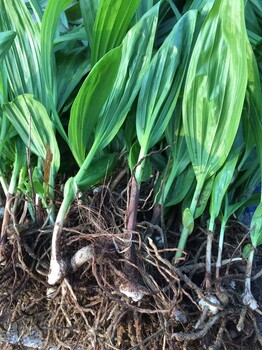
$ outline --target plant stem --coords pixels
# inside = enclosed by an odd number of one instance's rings
[[[188,226],[183,226],[177,249],[174,259],[174,262],[177,263],[178,261],[182,256],[188,237],[192,232],[192,228],[186,227]],[[193,198],[191,202],[190,210],[193,216],[195,215],[196,207],[197,209],[197,204],[203,188],[205,180],[205,179],[204,175],[197,180],[197,183]]]
[[[53,285],[59,283],[64,277],[66,275],[67,265],[62,257],[61,248],[61,233],[62,235],[64,221],[71,204],[74,200],[76,196],[77,189],[76,184],[74,178],[69,178],[65,184],[64,193],[64,198],[60,207],[55,223],[53,231],[51,249],[50,272],[48,276],[48,284]]]
[[[209,292],[211,288],[211,277],[212,279],[211,273],[211,269],[212,251],[212,244],[214,235],[213,231],[209,230],[207,234],[207,238],[206,255],[206,274],[205,278],[206,290]]]
[[[253,246],[252,248],[249,255],[249,257],[247,263],[246,271],[245,286],[245,290],[243,296],[243,304],[249,306],[252,310],[256,310],[258,307],[258,306],[257,302],[252,294],[251,289],[251,277],[253,261],[254,257],[255,249]]]
[[[1,265],[5,265],[6,261],[5,259],[6,259],[4,251],[5,245],[7,241],[7,234],[6,230],[8,225],[9,225],[10,215],[11,217],[10,213],[11,207],[10,209],[12,195],[8,192],[6,196],[6,201],[5,208],[2,225],[1,230],[0,249],[0,261]]]
[[[8,192],[8,187],[7,182],[4,176],[0,176],[0,182],[5,195],[6,197]]]
[[[132,244],[133,238],[133,233],[136,229],[137,221],[137,214],[138,206],[139,194],[140,190],[138,186],[138,184],[135,177],[133,175],[132,180],[131,187],[131,191],[129,201],[127,212],[127,219],[126,228],[128,232],[127,233],[127,239],[131,241],[131,244],[130,249],[127,250],[125,254],[125,259],[133,264],[135,257],[134,245]],[[134,273],[135,273],[134,269],[127,263],[125,267],[128,276],[131,272],[131,277],[134,277]]]
[[[209,291],[210,291],[211,287],[212,282],[211,284],[212,275],[211,271],[212,253],[212,245],[214,234],[215,221],[215,217],[212,215],[211,214],[207,236],[206,255],[206,274],[205,278],[206,290]]]
[[[61,247],[61,235],[63,230],[63,226],[66,214],[69,209],[71,202],[68,202],[65,197],[63,200],[56,219],[53,231],[51,249],[50,271],[48,277],[48,284],[52,285],[56,284],[62,280],[66,273],[66,265],[62,258]]]
[[[224,216],[223,219],[221,223],[221,225],[219,239],[218,254],[216,264],[216,284],[219,285],[220,271],[222,263],[222,257],[223,249],[224,237],[226,226],[227,220]]]

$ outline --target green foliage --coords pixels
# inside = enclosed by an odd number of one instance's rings
[[[261,90],[262,72],[262,7],[259,0],[201,0],[187,1],[182,9],[174,1],[132,0],[81,0],[77,3],[70,0],[33,0],[29,2],[0,0],[0,182],[5,192],[18,190],[22,196],[34,200],[33,194],[38,194],[47,210],[50,196],[54,199],[54,189],[61,162],[77,163],[77,169],[65,169],[65,180],[64,200],[56,220],[62,225],[66,214],[79,189],[86,190],[108,177],[120,167],[129,167],[134,174],[139,188],[144,180],[155,179],[154,199],[165,215],[173,205],[180,216],[183,228],[176,258],[181,257],[188,235],[192,233],[197,218],[209,211],[210,216],[209,229],[214,231],[216,219],[222,222],[222,232],[233,213],[239,217],[244,209],[251,204],[258,205],[251,224],[251,241],[254,248],[262,243],[261,194],[252,195],[253,190],[262,178],[262,94]],[[27,147],[31,154],[32,182],[28,177],[25,156]],[[33,205],[28,209],[33,217]],[[21,182],[17,187],[19,173]]]
[[[7,53],[7,52],[12,44],[14,39],[16,35],[17,34],[13,31],[8,31],[0,33],[0,63],[4,57]]]
[[[215,1],[214,5],[202,27],[192,54],[187,76],[183,102],[183,119],[186,139],[189,153],[197,179],[209,177],[221,167],[230,151],[238,129],[245,96],[247,80],[247,67],[245,35],[244,12],[244,5],[242,1],[235,2],[229,1]]]
[[[130,22],[136,10],[140,0],[125,1],[121,0],[100,0],[99,3],[95,19],[92,39],[91,58],[92,67],[109,51],[114,48],[120,45],[127,32]]]

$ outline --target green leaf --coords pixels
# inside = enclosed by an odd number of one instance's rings
[[[205,183],[203,188],[202,189],[195,212],[195,216],[193,217],[197,218],[201,216],[206,208],[207,205],[212,192],[214,180],[214,176],[211,176]]]
[[[98,119],[96,115],[97,124],[95,128],[94,141],[92,146],[80,170],[75,177],[78,183],[86,174],[91,161],[99,151],[103,149],[113,140],[123,123],[139,90],[143,76],[151,58],[152,50],[156,27],[158,12],[158,5],[156,5],[128,32],[119,49],[121,49],[121,60],[118,71],[117,77],[111,92],[109,95],[102,113]],[[94,96],[94,103],[96,103],[97,96]],[[141,32],[143,32],[143,36],[141,38]],[[99,83],[103,85],[102,80]]]
[[[212,9],[202,27],[195,45],[188,71],[183,102],[183,119],[186,139],[190,156],[197,178],[207,178],[216,172],[223,164],[229,153],[238,129],[245,95],[247,80],[246,45],[244,38],[246,34],[244,16],[244,1],[216,0]]]
[[[125,1],[121,0],[100,0],[95,20],[94,27],[91,52],[91,62],[92,66],[102,58],[107,52],[121,44],[123,39],[125,36],[129,26],[131,20],[136,10],[140,0]]]
[[[88,42],[90,47],[92,46],[93,39],[94,25],[100,0],[80,0],[80,6],[82,14]]]
[[[189,192],[192,185],[195,179],[195,177],[193,169],[191,165],[191,164],[185,168],[172,182],[172,186],[171,186],[167,196],[166,197],[166,198],[161,199],[161,195],[160,193],[160,198],[163,202],[165,207],[166,207],[178,204],[183,201],[185,197]]]
[[[12,44],[16,35],[17,34],[13,31],[8,31],[0,33],[0,62],[1,62],[3,58],[4,58]]]
[[[129,168],[130,168],[132,172],[137,164],[137,160],[139,155],[140,150],[139,143],[137,142],[135,142],[132,146],[129,152],[128,158],[128,162]],[[152,166],[149,158],[146,158],[144,162],[143,163],[143,176],[142,181],[147,181],[150,177],[152,174]]]
[[[193,212],[194,216],[195,219],[201,216],[203,213],[206,207],[212,191],[214,180],[214,176],[212,176],[206,180],[204,184],[201,188],[201,191],[197,200],[197,204],[195,209],[194,212],[191,210]],[[182,206],[184,208],[189,207],[190,203],[192,208],[192,197],[195,196],[197,184],[196,185],[192,187],[183,201]]]
[[[32,17],[23,0],[11,1],[1,0],[0,23],[0,31],[11,30],[17,32],[13,44],[8,52],[4,61],[4,65],[8,80],[10,97],[14,98],[19,95],[24,93],[28,93],[32,94],[45,105],[47,104],[46,93],[46,89],[43,74],[40,63],[40,31],[39,24],[35,24]]]
[[[252,249],[252,245],[250,244],[246,244],[243,249],[242,253],[245,258],[248,259],[249,256]]]
[[[121,47],[113,50],[103,57],[92,70],[82,85],[76,97],[72,106],[70,117],[68,133],[69,135],[69,143],[74,156],[80,167],[86,158],[87,146],[90,141],[90,137],[93,132],[102,111],[102,109],[112,90],[117,76],[122,52]]]
[[[255,206],[259,204],[260,200],[260,194],[256,193],[256,194],[249,195],[248,198],[243,198],[241,202],[239,199],[239,201],[233,204],[229,204],[228,201],[227,194],[225,198],[224,218],[225,222],[227,222],[232,215],[242,208],[246,208],[250,206]]]
[[[6,116],[14,127],[26,146],[30,148],[32,152],[43,160],[45,160],[47,156],[47,146],[50,147],[52,154],[52,166],[55,172],[58,171],[60,164],[60,155],[56,139],[51,122],[44,106],[31,95],[25,94],[17,97],[13,102],[5,104],[3,107],[3,111]]]
[[[17,185],[17,181],[19,176],[19,174],[22,168],[26,162],[26,150],[22,140],[18,137],[17,136],[14,142],[15,144],[15,159],[13,165],[13,169],[8,190],[8,191],[12,196],[14,193]]]
[[[182,121],[182,105],[180,100],[179,100],[176,107],[172,117],[166,129],[165,133],[168,144],[171,145],[171,149],[168,152],[171,166],[167,173],[167,177],[164,192],[161,200],[165,201],[165,197],[167,197],[169,192],[172,192],[172,185],[176,177],[184,171],[190,162],[190,158],[188,154],[186,142],[184,132]],[[190,176],[190,180],[191,186],[193,181]],[[189,170],[192,170],[191,166]]]
[[[211,219],[209,220],[213,225],[216,218],[219,214],[221,207],[223,199],[225,195],[232,180],[238,159],[240,150],[238,147],[233,154],[232,152],[229,156],[220,172],[216,175],[213,186],[210,205],[209,210]],[[209,229],[213,232],[213,227]]]
[[[56,56],[57,60],[57,81],[58,79],[57,89],[58,97],[57,110],[60,111],[65,104],[75,88],[90,69],[90,65],[88,63],[86,48],[82,47],[83,48],[77,48],[73,50],[64,51],[59,51]]]
[[[138,100],[136,124],[138,140],[141,146],[141,158],[144,157],[148,150],[156,144],[162,136],[166,128],[174,110],[180,91],[190,54],[197,15],[197,11],[188,11],[176,25],[164,42],[153,59],[148,71],[144,76]],[[139,167],[136,173],[136,179],[140,184],[139,173]]]
[[[261,202],[256,209],[252,218],[250,226],[251,228],[251,240],[252,244],[255,248],[260,245],[262,244],[262,202]]]
[[[249,120],[252,128],[255,141],[256,145],[256,148],[258,156],[258,161],[260,165],[261,175],[261,182],[262,180],[262,103],[261,105],[262,98],[262,94],[260,82],[259,74],[256,62],[251,46],[247,43],[248,70],[247,100],[249,105],[250,112],[249,115]]]
[[[116,163],[116,155],[107,153],[107,154],[98,157],[93,160],[90,166],[88,173],[84,179],[78,183],[79,188],[83,189],[81,190],[86,190],[95,185],[99,182],[105,177],[109,176]]]
[[[72,0],[49,0],[46,7],[42,21],[41,32],[41,69],[45,77],[48,92],[50,99],[52,95],[55,106],[57,102],[56,71],[56,67],[53,47],[54,39],[57,29],[59,17],[62,11],[64,11],[67,6],[71,4]]]
[[[83,25],[79,25],[79,26],[74,28],[70,31],[54,39],[54,43],[57,47],[58,44],[71,42],[72,41],[86,41],[86,33],[84,28]],[[59,78],[58,81],[59,83]]]
[[[187,229],[190,235],[191,234],[194,228],[194,218],[192,213],[189,208],[185,208],[182,215],[182,221],[183,227],[187,228]]]

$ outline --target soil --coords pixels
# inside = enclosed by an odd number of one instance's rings
[[[244,285],[246,262],[241,253],[244,245],[249,242],[247,235],[248,229],[243,224],[231,222],[226,234],[223,259],[227,260],[222,267],[219,281],[215,280],[213,267],[211,288],[208,292],[205,287],[205,251],[207,234],[203,228],[203,223],[197,223],[195,230],[188,240],[187,253],[176,267],[172,262],[179,235],[178,212],[170,212],[166,225],[151,223],[152,209],[153,205],[150,194],[150,188],[143,189],[139,205],[138,223],[135,239],[136,262],[132,268],[136,271],[135,277],[130,282],[130,276],[126,275],[125,251],[131,247],[126,240],[125,223],[125,212],[127,197],[125,187],[120,184],[112,191],[109,186],[102,186],[85,194],[72,205],[63,230],[63,258],[68,262],[77,250],[87,245],[92,246],[93,260],[83,265],[77,272],[69,271],[62,283],[51,289],[47,282],[50,256],[50,245],[52,234],[52,227],[38,223],[38,225],[25,221],[19,224],[13,224],[18,220],[14,218],[8,229],[8,241],[5,247],[6,263],[0,267],[0,320],[2,349],[49,349],[126,350],[137,349],[141,350],[202,349],[214,350],[223,349],[262,349],[262,317],[261,313],[262,299],[261,287],[262,283],[262,251],[258,249],[254,263],[253,272],[252,291],[261,309],[253,311],[242,304]],[[137,302],[123,295],[119,290],[119,286],[130,283],[143,292],[143,298]],[[213,264],[216,260],[217,250],[217,237],[215,233],[213,243]],[[219,310],[213,314],[210,302],[219,302]],[[234,257],[242,258],[235,262]]]

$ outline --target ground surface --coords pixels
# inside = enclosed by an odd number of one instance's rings
[[[171,215],[166,227],[150,224],[151,212],[151,203],[141,202],[136,239],[136,277],[132,282],[125,272],[124,251],[129,248],[125,240],[124,227],[126,199],[125,191],[112,192],[104,186],[99,193],[89,193],[81,200],[76,201],[69,212],[63,233],[64,238],[62,248],[64,259],[70,259],[75,251],[87,245],[92,247],[93,259],[76,272],[68,274],[60,285],[51,290],[46,282],[49,265],[52,227],[33,226],[29,221],[17,226],[10,224],[8,235],[8,244],[6,248],[7,262],[0,270],[0,317],[2,349],[51,349],[51,344],[60,349],[86,349],[91,350],[130,349],[206,349],[210,350],[221,349],[261,349],[261,339],[262,317],[258,312],[249,310],[243,306],[241,296],[243,292],[246,263],[244,259],[236,261],[231,259],[238,257],[242,258],[241,251],[248,238],[244,239],[248,229],[241,225],[232,221],[226,236],[225,250],[223,256],[226,261],[222,269],[219,284],[212,278],[212,289],[207,293],[205,289],[205,257],[206,233],[199,222],[188,242],[187,254],[178,266],[171,263],[178,236],[179,227],[176,223],[176,215]],[[252,287],[254,295],[262,309],[262,278],[259,274],[262,267],[262,253],[258,250],[254,263]],[[130,282],[144,294],[141,301],[135,302],[119,293],[120,286]],[[200,299],[210,304],[210,295],[219,300],[220,310],[215,314],[208,312],[206,307],[201,307]],[[213,262],[215,262],[217,249],[217,238],[215,234],[213,245]]]

